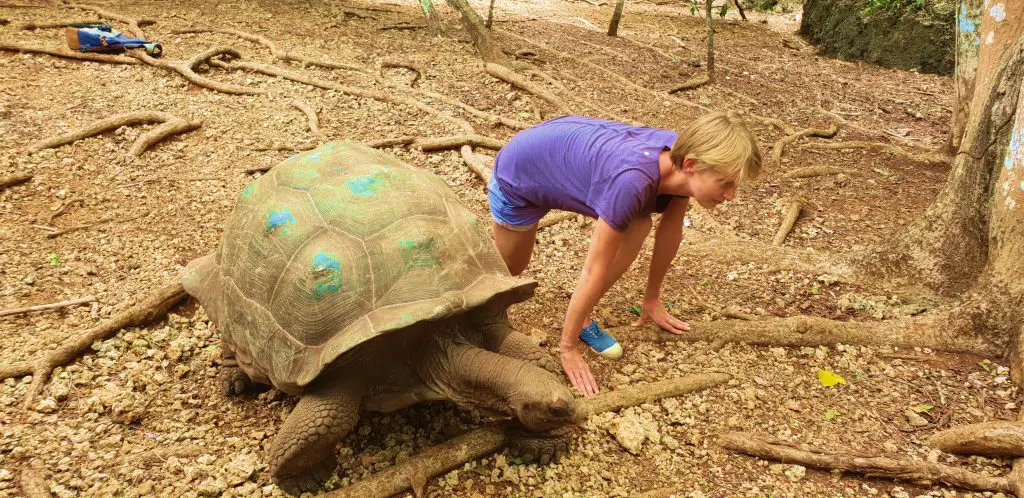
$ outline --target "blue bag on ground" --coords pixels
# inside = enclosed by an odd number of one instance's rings
[[[71,49],[83,52],[121,52],[127,49],[142,48],[150,55],[159,57],[162,52],[161,44],[148,42],[139,38],[130,38],[115,30],[110,25],[72,25],[66,28],[66,34],[68,45]]]

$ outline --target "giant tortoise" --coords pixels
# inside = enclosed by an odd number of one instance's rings
[[[226,362],[220,385],[226,394],[240,394],[257,381],[301,397],[271,442],[268,459],[273,480],[289,494],[316,489],[335,471],[334,447],[356,426],[359,410],[392,411],[426,400],[450,400],[462,406],[513,416],[532,456],[545,461],[566,448],[560,429],[572,421],[576,406],[571,392],[556,374],[559,366],[540,347],[508,324],[507,307],[532,296],[536,282],[511,277],[481,222],[437,176],[374,149],[354,143],[330,143],[285,160],[241,191],[216,252],[190,262],[183,286],[200,302],[220,332]]]

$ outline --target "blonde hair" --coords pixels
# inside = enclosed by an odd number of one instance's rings
[[[697,170],[710,169],[735,179],[740,183],[757,178],[760,172],[762,159],[756,139],[746,126],[742,118],[734,111],[719,111],[701,116],[684,128],[671,148],[670,157],[674,166],[681,169],[686,158],[697,161]]]

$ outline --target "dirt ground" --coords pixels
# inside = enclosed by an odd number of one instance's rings
[[[93,295],[98,304],[0,318],[0,363],[27,360],[140,301],[154,289],[181,277],[186,262],[215,248],[238,191],[256,177],[245,170],[275,164],[293,153],[260,148],[316,142],[304,115],[289,104],[299,98],[316,109],[327,139],[368,141],[401,136],[437,137],[461,133],[453,124],[411,108],[240,71],[209,70],[212,79],[269,90],[267,95],[238,96],[202,89],[165,70],[0,51],[0,175],[34,174],[32,182],[0,192],[0,310]],[[591,418],[568,459],[542,468],[494,454],[430,482],[428,496],[621,496],[668,488],[656,496],[994,496],[919,483],[897,483],[762,461],[721,450],[715,435],[738,430],[847,453],[936,461],[996,476],[1008,472],[1008,460],[946,455],[922,445],[924,437],[949,426],[1014,417],[1019,397],[999,359],[864,347],[774,348],[680,342],[657,345],[622,338],[626,353],[616,361],[590,358],[603,390],[695,372],[720,371],[735,375],[727,386]],[[953,97],[950,79],[822,58],[796,35],[797,15],[716,20],[718,84],[671,97],[664,91],[703,71],[705,28],[682,4],[629,3],[617,39],[604,35],[612,6],[586,2],[501,0],[496,9],[495,35],[506,51],[533,50],[533,62],[558,83],[534,80],[560,95],[576,113],[675,129],[704,111],[690,104],[777,118],[798,128],[825,127],[838,115],[848,122],[835,140],[885,141],[897,136],[927,150],[943,145]],[[220,341],[195,303],[187,302],[157,325],[122,331],[56,372],[32,410],[21,409],[31,377],[8,379],[0,385],[0,496],[20,496],[19,472],[33,458],[56,496],[281,496],[267,472],[264,448],[296,399],[274,391],[230,400],[216,386]],[[783,159],[714,213],[693,214],[683,247],[668,276],[662,296],[694,327],[720,317],[723,309],[761,316],[813,315],[846,320],[878,320],[922,312],[929,304],[824,274],[782,269],[758,259],[715,258],[713,241],[726,235],[748,241],[753,255],[768,249],[789,200],[802,199],[807,206],[784,248],[814,254],[843,254],[887,239],[925,208],[945,180],[947,168],[882,153],[803,149],[813,138],[788,146]],[[140,2],[103,3],[107,12],[158,21],[145,32],[164,45],[166,59],[183,60],[212,46],[233,46],[248,60],[289,67],[325,80],[410,96],[472,121],[478,133],[506,140],[514,133],[411,90],[412,71],[381,66],[385,59],[416,63],[425,73],[416,86],[498,115],[534,122],[557,114],[548,104],[487,75],[454,11],[438,4],[447,35],[431,39],[414,2]],[[341,465],[328,490],[353,482],[480,423],[480,415],[437,403],[386,415],[368,413],[338,451]],[[542,230],[528,276],[541,282],[535,299],[512,308],[513,323],[551,348],[587,247],[592,222],[579,218]],[[134,126],[29,155],[27,145],[113,114],[155,109],[203,122],[201,129],[168,139],[130,163],[124,159],[131,143],[150,126]],[[59,30],[22,31],[24,22],[93,21],[97,13],[61,5],[0,3],[0,41],[58,48],[64,41]],[[465,167],[457,151],[432,153],[390,147],[387,152],[440,175],[480,217],[488,217],[484,184]],[[607,325],[628,325],[643,293],[648,246],[635,267],[599,305]],[[227,34],[171,34],[188,27],[232,28],[266,36],[284,50],[361,66],[366,72],[300,66],[275,59],[265,47]],[[785,180],[785,171],[818,164],[857,170],[857,174]],[[766,155],[783,131],[752,120]],[[624,447],[616,427],[639,426],[642,444]],[[847,383],[826,389],[817,378],[822,369],[842,374]],[[97,223],[50,239],[45,226],[65,228]]]

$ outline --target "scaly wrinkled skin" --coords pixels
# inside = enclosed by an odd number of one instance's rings
[[[482,310],[439,322],[423,324],[367,342],[338,359],[305,392],[272,441],[269,450],[270,471],[274,480],[286,493],[295,495],[318,489],[335,471],[335,447],[356,426],[361,408],[383,411],[400,409],[420,401],[448,399],[462,406],[512,416],[519,421],[509,431],[511,449],[526,461],[544,463],[555,461],[568,451],[572,435],[570,428],[576,412],[574,396],[558,375],[558,364],[542,349],[525,336],[510,327],[503,312]],[[242,363],[237,369],[227,360],[220,384],[225,394],[239,394],[256,384],[243,371],[253,366]],[[233,358],[231,351],[225,351],[226,358]]]

